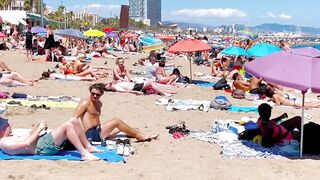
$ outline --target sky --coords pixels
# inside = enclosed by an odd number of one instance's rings
[[[319,10],[320,4],[320,0],[162,0],[162,21],[174,21],[196,23],[214,26],[225,24],[227,25],[236,24],[243,24],[247,26],[253,26],[265,23],[269,23],[292,24],[300,26],[307,26],[320,27],[320,15]],[[76,12],[83,11],[86,7],[90,12],[97,13],[103,17],[108,17],[119,16],[120,12],[120,6],[123,4],[128,6],[128,0],[47,0],[44,1],[50,9],[55,10],[59,5],[63,4],[67,9]]]

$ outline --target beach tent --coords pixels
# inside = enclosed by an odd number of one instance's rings
[[[288,51],[282,51],[258,58],[255,60],[245,64],[245,70],[254,76],[258,78],[263,78],[267,82],[278,84],[288,87],[300,90],[303,96],[302,100],[302,104],[304,104],[305,94],[310,88],[312,92],[320,93],[320,51],[314,48],[300,48],[298,49],[291,49]],[[302,108],[301,138],[300,145],[300,157],[302,157],[303,149],[303,134],[304,112],[304,108]]]
[[[173,53],[191,53],[199,51],[207,51],[212,49],[210,45],[209,44],[199,40],[193,39],[185,39],[187,40],[183,40],[179,42],[178,42],[172,46],[168,49],[168,52]],[[192,73],[191,58],[189,58],[190,64],[190,78],[192,81]]]
[[[250,55],[245,49],[238,47],[234,46],[234,47],[227,48],[221,51],[220,53],[222,54],[234,56],[250,56]]]
[[[105,33],[96,29],[92,29],[90,30],[89,30],[83,33],[85,36],[90,37],[90,36],[93,37],[105,37],[106,36]]]
[[[257,44],[248,49],[247,52],[251,55],[255,57],[262,57],[273,53],[278,52],[282,50],[281,48],[277,46],[272,44],[263,43],[261,44]]]

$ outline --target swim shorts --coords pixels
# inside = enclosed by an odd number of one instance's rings
[[[55,145],[55,143],[51,132],[40,137],[37,143],[35,150],[36,154],[41,155],[53,155],[58,153],[63,148],[61,144],[60,146]]]
[[[132,90],[135,91],[142,91],[144,84],[145,83],[135,83],[135,84]]]
[[[97,127],[91,128],[87,130],[85,134],[86,134],[86,136],[90,142],[91,141],[100,142],[101,140],[100,134],[101,130],[101,127],[99,126]]]

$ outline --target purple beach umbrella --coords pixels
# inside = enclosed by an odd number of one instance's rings
[[[34,26],[36,27],[32,27],[31,30],[32,33],[46,33],[47,32],[46,28],[45,28],[38,26]]]
[[[107,37],[113,38],[114,37],[118,37],[117,33],[113,32],[108,32],[110,33],[106,33]]]
[[[304,106],[305,94],[310,88],[312,92],[320,93],[320,51],[314,48],[300,48],[298,49],[291,49],[288,51],[283,51],[271,54],[263,57],[257,58],[250,62],[245,65],[245,70],[249,73],[258,78],[263,78],[267,82],[273,83],[296,89],[300,90],[303,96],[302,103]],[[303,131],[304,111],[304,107],[302,107],[301,139],[300,148],[300,157],[302,157],[303,148]]]

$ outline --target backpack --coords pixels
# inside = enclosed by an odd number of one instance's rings
[[[240,99],[244,99],[245,97],[245,92],[242,90],[237,89],[233,91],[232,96],[233,98]]]
[[[320,142],[318,137],[320,137],[320,125],[313,122],[310,122],[304,125],[303,149],[303,153],[306,154],[315,155],[319,155],[320,153]]]
[[[182,83],[187,84],[191,82],[189,77],[187,76],[181,76],[183,77],[179,77],[179,80],[178,78],[177,83]]]
[[[217,96],[212,102],[211,100],[210,107],[211,108],[213,108],[217,110],[228,110],[231,106],[231,104],[225,96]]]
[[[216,90],[221,90],[224,89],[222,90],[230,89],[231,89],[231,88],[226,79],[225,78],[221,78],[217,83],[213,85],[213,89]]]

